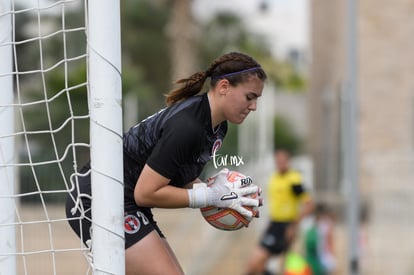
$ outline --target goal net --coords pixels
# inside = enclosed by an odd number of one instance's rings
[[[123,215],[122,134],[120,26],[119,1],[81,0],[20,0],[0,0],[0,256],[0,274],[125,274],[124,256]],[[65,199],[78,183],[81,167],[90,160],[91,168],[86,173],[91,175],[92,195],[92,208],[87,210],[75,196],[71,197],[79,211],[92,213],[91,241],[79,239],[70,228],[67,217],[65,211]]]

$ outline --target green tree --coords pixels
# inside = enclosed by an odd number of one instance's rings
[[[202,68],[207,67],[213,59],[224,53],[232,50],[244,52],[252,56],[262,65],[266,72],[271,83],[281,90],[297,91],[301,91],[305,90],[307,83],[305,76],[298,72],[289,62],[280,60],[274,57],[271,52],[268,44],[264,36],[249,32],[240,17],[233,13],[227,12],[220,12],[209,21],[200,26],[200,31],[203,35],[199,41],[198,45],[199,49],[200,63]]]
[[[61,201],[65,196],[65,190],[70,187],[70,176],[74,171],[75,157],[78,165],[82,165],[87,159],[89,154],[89,147],[79,145],[89,141],[89,126],[86,84],[86,56],[72,60],[72,57],[86,55],[86,40],[85,31],[81,29],[85,24],[82,10],[68,12],[65,16],[65,28],[71,29],[81,28],[78,30],[65,33],[55,31],[62,28],[62,19],[56,17],[52,14],[42,14],[42,23],[47,23],[49,33],[55,33],[40,40],[27,40],[34,35],[27,32],[28,28],[38,18],[29,16],[29,13],[16,13],[16,41],[27,41],[23,43],[18,43],[16,47],[16,69],[24,74],[19,75],[17,100],[23,105],[19,108],[20,131],[24,130],[25,134],[18,134],[17,141],[22,149],[19,156],[21,163],[32,163],[32,166],[23,166],[19,168],[20,192],[27,194],[21,198],[23,202],[38,202],[41,198],[47,201]],[[63,190],[57,192],[51,190]]]
[[[164,105],[164,96],[171,87],[170,74],[171,67],[169,54],[168,39],[165,30],[170,14],[169,3],[158,4],[154,1],[142,0],[126,0],[121,2],[121,24],[123,76],[123,93],[134,93],[138,94],[138,102],[137,102],[140,119],[149,115]]]
[[[62,127],[53,137],[49,134],[30,135],[27,139],[31,151],[21,156],[22,160],[27,161],[31,158],[36,162],[61,157],[67,149],[67,144],[72,141],[72,129],[77,141],[87,143],[89,138],[88,119],[75,119],[76,116],[86,116],[88,112],[87,107],[86,86],[82,84],[86,82],[86,58],[75,61],[69,61],[43,73],[35,73],[21,76],[20,80],[26,91],[22,102],[39,101],[39,103],[26,106],[22,112],[28,131],[52,130]],[[133,93],[138,95],[137,106],[139,112],[137,122],[164,106],[164,94],[171,89],[171,63],[169,41],[166,31],[171,15],[171,1],[126,0],[121,2],[122,74],[123,94]],[[255,57],[263,66],[269,76],[269,80],[282,88],[285,83],[301,83],[301,77],[292,77],[292,67],[273,58],[264,37],[249,32],[237,15],[229,13],[220,13],[206,23],[198,22],[197,26],[199,35],[196,45],[196,59],[194,63],[199,65],[200,70],[205,69],[215,58],[228,51],[242,51]],[[86,52],[86,36],[83,30],[75,32],[59,33],[42,41],[42,50],[39,43],[19,44],[17,48],[19,58],[18,65],[20,70],[38,70],[40,66],[39,51],[44,53],[43,68],[50,68],[65,57],[63,51],[65,42],[68,57],[73,57]],[[32,169],[22,169],[22,191],[29,192],[37,190],[36,185],[40,183],[42,190],[63,189],[62,177],[67,179],[73,168],[73,157],[69,156],[60,167],[48,168],[44,165]],[[67,10],[65,16],[65,27],[77,28],[85,25],[82,10]],[[237,129],[235,125],[229,125],[229,132],[223,147],[230,153],[237,152]],[[21,41],[27,39],[24,30],[34,19],[18,12],[15,19],[21,23],[15,36]],[[87,159],[88,149],[78,148],[77,160],[80,165]],[[62,24],[61,18],[56,18],[52,15],[47,15],[46,19],[57,28]],[[67,91],[66,87],[78,87]],[[65,124],[67,118],[72,116],[71,120]],[[49,110],[50,118],[45,110]]]
[[[302,141],[293,128],[289,122],[285,117],[276,115],[274,119],[274,148],[284,148],[288,150],[293,154],[296,154],[300,152],[302,148]]]
[[[21,150],[20,163],[44,163],[30,167],[20,167],[21,193],[35,192],[41,190],[41,193],[23,197],[22,202],[38,202],[41,196],[47,201],[61,201],[66,196],[64,192],[50,193],[51,190],[66,190],[69,185],[70,175],[75,171],[74,160],[80,167],[89,159],[89,148],[80,144],[89,144],[89,121],[86,86],[86,64],[71,72],[66,80],[62,68],[52,71],[46,75],[45,87],[46,95],[36,86],[32,89],[26,87],[25,101],[38,103],[21,108],[21,114],[25,129],[28,134],[22,136],[19,142],[25,150]],[[69,87],[79,87],[77,88],[65,89],[65,85]]]

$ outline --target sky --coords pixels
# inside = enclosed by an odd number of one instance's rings
[[[210,17],[217,11],[231,11],[240,15],[245,21],[246,25],[253,31],[265,35],[271,44],[275,55],[284,56],[291,47],[301,50],[307,51],[309,44],[309,13],[308,0],[215,0],[194,0],[194,5],[193,10],[197,18],[206,19]],[[260,2],[265,2],[268,7],[266,13],[260,10]]]

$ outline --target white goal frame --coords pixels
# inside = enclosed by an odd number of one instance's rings
[[[12,17],[10,13],[11,5],[11,0],[2,0],[0,6],[0,14],[7,14],[0,17],[0,87],[3,87],[0,96],[0,131],[0,210],[0,237],[0,269],[10,274],[16,274],[16,259],[14,256],[16,243],[15,238],[15,230],[13,225],[15,222],[14,213],[16,205],[14,194],[15,176],[14,167],[10,166],[15,162],[14,147],[15,140],[13,135],[14,131],[13,91],[13,77],[12,73],[13,69],[12,62]]]
[[[123,197],[122,110],[121,62],[120,21],[120,1],[85,0],[87,9],[87,58],[88,74],[87,79],[88,101],[90,121],[90,149],[92,192],[92,259],[90,263],[94,274],[125,274],[124,226],[123,221]],[[16,73],[13,67],[13,22],[12,0],[0,0],[0,180],[0,274],[16,274],[16,224],[15,217],[18,201],[18,194],[16,194],[16,156],[14,152],[15,144],[14,108],[15,106],[13,78]]]

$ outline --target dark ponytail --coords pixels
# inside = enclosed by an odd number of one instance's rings
[[[247,81],[249,77],[255,76],[264,81],[267,77],[264,71],[259,64],[252,58],[246,54],[235,52],[231,52],[220,57],[215,60],[206,71],[196,73],[187,78],[181,79],[176,82],[176,84],[182,84],[182,86],[176,89],[171,91],[167,94],[166,101],[167,105],[171,105],[178,102],[200,93],[207,78],[210,77],[210,87],[214,87],[220,79],[227,79],[233,87],[240,83]]]
[[[201,90],[204,84],[204,83],[208,76],[207,76],[206,72],[197,72],[189,77],[176,81],[176,84],[183,84],[183,86],[174,90],[170,91],[167,95],[166,100],[167,105],[171,105],[175,103],[190,97],[198,94]]]

